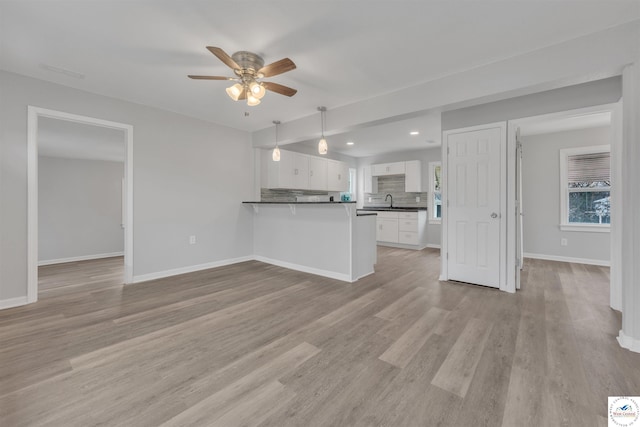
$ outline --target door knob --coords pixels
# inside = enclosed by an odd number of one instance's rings
[[[494,219],[498,217],[498,214],[494,212],[494,213],[491,214],[491,218],[495,218]]]

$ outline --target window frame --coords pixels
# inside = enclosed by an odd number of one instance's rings
[[[434,218],[433,216],[436,211],[435,208],[434,198],[435,190],[435,173],[436,167],[440,167],[441,175],[442,173],[442,161],[437,161],[433,162],[429,162],[429,181],[428,202],[428,208],[427,212],[428,216],[428,224],[442,224],[442,207],[441,210],[441,218]],[[441,197],[441,201],[440,206],[442,206],[442,187],[440,190]]]
[[[610,224],[574,223],[570,223],[568,210],[570,189],[568,183],[568,158],[575,155],[605,153],[611,153],[611,145],[607,145],[589,146],[560,149],[560,231],[567,231],[592,232],[610,232]],[[611,192],[611,186],[607,187],[599,187],[591,189],[579,189],[578,192],[596,192],[607,191]]]

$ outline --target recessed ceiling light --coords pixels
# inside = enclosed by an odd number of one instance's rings
[[[354,145],[354,142],[353,141],[349,141],[345,143],[347,144],[345,145],[351,145],[349,146]]]
[[[412,131],[411,130],[410,135],[419,135],[419,131]]]

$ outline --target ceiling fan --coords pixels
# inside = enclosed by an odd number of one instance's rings
[[[235,101],[246,99],[249,106],[254,106],[259,104],[266,91],[269,90],[290,97],[296,94],[297,90],[277,83],[262,81],[263,78],[275,76],[296,69],[295,63],[288,58],[285,58],[265,66],[263,58],[255,53],[244,51],[239,51],[230,56],[219,47],[206,46],[208,50],[234,71],[237,77],[187,75],[190,79],[205,80],[229,80],[238,82],[226,89],[228,96]]]

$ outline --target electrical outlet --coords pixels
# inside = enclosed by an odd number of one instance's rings
[[[372,197],[369,197],[368,200],[369,203],[373,202],[372,201]]]
[[[189,244],[193,245],[196,244],[196,237],[197,236],[193,235],[189,237]]]
[[[420,196],[416,196],[416,202],[420,202]]]
[[[568,242],[569,241],[565,238],[562,238],[561,241],[561,246],[567,246]]]

